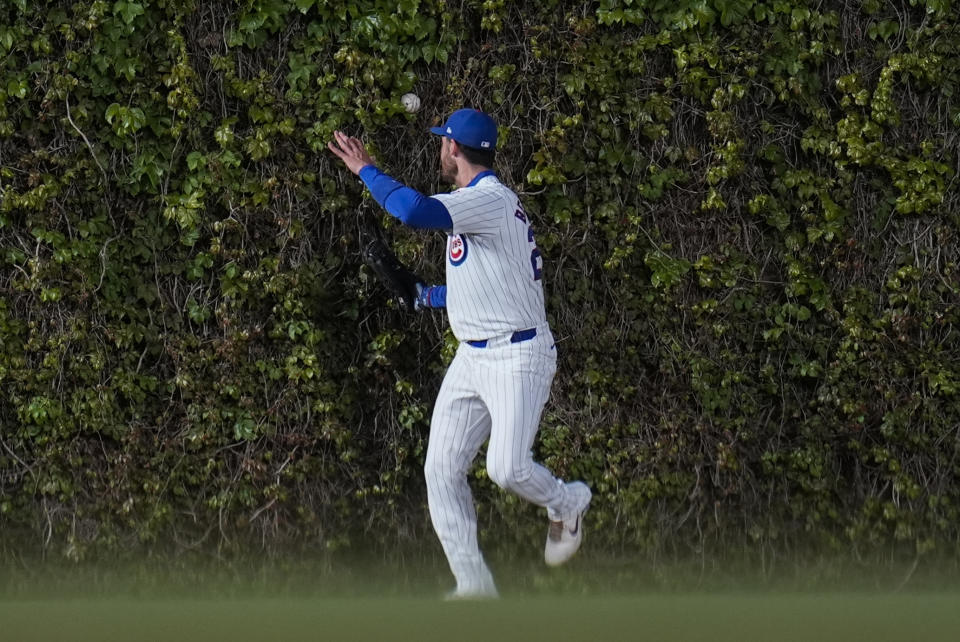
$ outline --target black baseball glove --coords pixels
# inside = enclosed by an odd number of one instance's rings
[[[366,243],[362,254],[364,262],[372,269],[391,295],[405,311],[411,312],[419,309],[417,302],[420,289],[418,284],[422,287],[423,281],[403,265],[383,240],[378,237],[373,237]]]

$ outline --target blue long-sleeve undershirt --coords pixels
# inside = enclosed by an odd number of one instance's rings
[[[433,308],[441,308],[446,307],[446,295],[447,289],[446,285],[436,285],[423,288],[419,296],[420,303],[422,307]]]
[[[448,211],[441,201],[424,195],[416,190],[403,184],[384,173],[374,165],[368,165],[360,170],[359,175],[377,202],[389,213],[404,223],[414,228],[451,230],[453,226],[452,219]]]

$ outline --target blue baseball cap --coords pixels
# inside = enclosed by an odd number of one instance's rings
[[[473,109],[465,108],[456,111],[449,117],[443,126],[430,128],[431,133],[441,136],[445,136],[469,147],[486,150],[495,150],[497,139],[497,126],[493,118],[483,112]]]

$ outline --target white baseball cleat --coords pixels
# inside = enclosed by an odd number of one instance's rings
[[[572,517],[557,521],[550,521],[544,552],[544,558],[547,565],[552,566],[558,566],[566,562],[576,553],[580,546],[583,538],[582,522],[591,500],[592,494],[588,486],[582,482],[573,482],[568,485],[568,490],[574,493],[581,500],[577,503],[580,507]]]

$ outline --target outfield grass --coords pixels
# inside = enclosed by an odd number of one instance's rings
[[[238,598],[98,598],[6,600],[0,603],[0,639],[20,642],[68,640],[190,641],[303,640],[531,641],[536,640],[594,642],[602,640],[769,641],[923,641],[960,639],[960,594],[712,594],[556,596],[539,597],[507,595],[497,601],[448,603],[426,596]]]
[[[960,640],[960,588],[954,563],[880,567],[835,563],[781,565],[779,573],[727,573],[702,564],[651,565],[640,560],[616,560],[586,555],[559,569],[547,569],[539,559],[496,559],[495,570],[503,597],[498,601],[444,602],[440,597],[453,583],[441,556],[424,560],[387,560],[371,557],[334,565],[317,560],[291,558],[248,565],[160,559],[128,565],[29,563],[0,567],[0,642],[61,641],[243,641],[354,640],[526,642],[599,642],[608,640],[699,641],[919,642]]]

